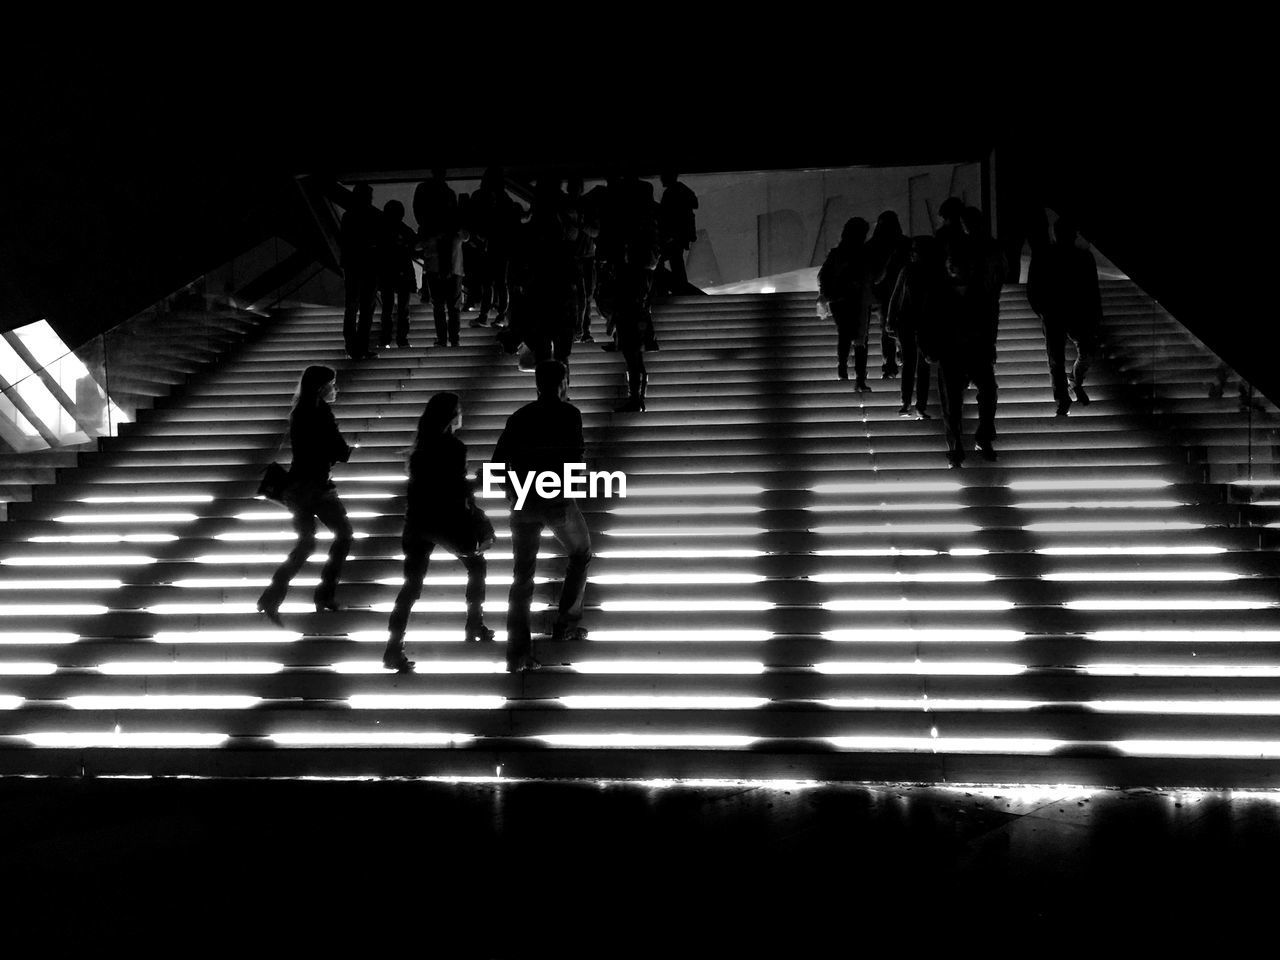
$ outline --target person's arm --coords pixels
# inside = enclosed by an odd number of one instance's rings
[[[345,441],[337,425],[336,420],[331,410],[328,410],[328,422],[330,433],[327,446],[331,463],[341,462],[345,463],[349,461],[352,449]]]

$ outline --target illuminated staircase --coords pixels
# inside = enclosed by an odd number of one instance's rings
[[[515,677],[503,672],[503,645],[463,645],[462,565],[438,552],[406,638],[419,672],[401,677],[379,667],[388,611],[398,585],[403,456],[426,398],[440,389],[461,393],[472,466],[488,455],[508,414],[533,397],[532,377],[493,349],[492,331],[465,329],[461,349],[393,349],[358,365],[342,360],[339,312],[312,308],[284,313],[264,335],[46,488],[0,527],[0,773],[85,774],[745,777],[1235,785],[1274,784],[1280,752],[1280,628],[1269,507],[1250,500],[1249,465],[1258,424],[1242,434],[1235,396],[1210,400],[1202,387],[1216,361],[1179,348],[1167,350],[1157,397],[1128,381],[1143,359],[1120,354],[1094,368],[1091,405],[1055,420],[1038,324],[1019,286],[1005,291],[1000,350],[999,462],[948,471],[940,422],[899,419],[897,381],[876,381],[862,398],[834,377],[834,332],[806,294],[678,299],[657,312],[662,351],[650,356],[649,412],[612,415],[623,390],[621,358],[579,344],[572,359],[571,399],[583,410],[592,468],[626,471],[628,498],[587,502],[594,547],[584,644],[534,643],[544,670]],[[281,430],[298,372],[315,361],[339,368],[338,423],[360,450],[334,473],[359,537],[338,598],[356,609],[322,616],[308,610],[320,554],[299,575],[283,611],[289,630],[272,629],[252,609],[260,588],[292,538],[283,511],[251,496]],[[1151,303],[1129,284],[1106,284],[1109,344],[1162,343]],[[510,555],[503,538],[490,554],[488,621],[502,635]],[[544,552],[539,577],[559,578],[564,559]],[[416,312],[413,342],[430,342],[426,312]],[[554,598],[554,583],[539,586],[537,611]],[[505,516],[494,502],[488,508],[505,539]]]

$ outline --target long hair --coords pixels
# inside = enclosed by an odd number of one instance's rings
[[[291,414],[300,408],[311,409],[317,406],[321,394],[326,386],[336,379],[336,373],[332,368],[322,365],[311,365],[304,370],[299,380],[292,399]]]
[[[419,419],[416,436],[409,454],[410,460],[425,440],[445,434],[460,409],[460,398],[458,394],[450,392],[440,392],[431,397]]]

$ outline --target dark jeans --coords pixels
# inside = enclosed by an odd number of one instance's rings
[[[508,258],[506,252],[485,250],[482,261],[482,275],[481,298],[479,310],[479,319],[483,321],[487,320],[490,310],[495,308],[498,316],[506,314],[508,307]]]
[[[879,318],[881,329],[882,371],[891,373],[898,368],[897,354],[898,342],[889,331],[886,320],[888,312],[888,297],[878,300]],[[902,362],[906,363],[906,354],[904,353]]]
[[[977,389],[979,424],[974,435],[975,444],[984,445],[996,439],[995,414],[997,398],[997,387],[990,345],[976,345],[953,351],[941,357],[939,384],[947,443],[949,453],[963,455],[961,420],[965,390],[971,382]]]
[[[916,398],[915,408],[924,413],[928,403],[930,383],[930,364],[919,349],[915,331],[902,331],[899,336],[902,360],[901,377],[901,395],[903,407],[911,407],[913,392]]]
[[[344,268],[345,298],[344,324],[343,329],[346,353],[351,356],[359,356],[367,352],[378,286],[376,269],[372,267],[351,266]]]
[[[1069,332],[1067,323],[1061,317],[1048,316],[1041,318],[1045,338],[1047,359],[1051,378],[1054,398],[1060,407],[1069,407],[1071,403],[1065,366],[1065,341],[1069,338],[1076,349],[1076,359],[1072,369],[1070,380],[1072,386],[1083,386],[1089,368],[1098,348],[1096,329],[1082,334]]]
[[[582,619],[587,567],[591,559],[591,544],[588,528],[576,501],[567,500],[559,502],[527,502],[522,510],[512,510],[510,516],[514,562],[512,583],[509,596],[507,627],[509,660],[529,653],[531,649],[530,612],[537,556],[543,530],[548,529],[565,550],[568,558],[560,595],[557,625],[568,628],[576,626]]]
[[[409,299],[413,291],[411,282],[406,282],[395,285],[384,285],[381,291],[382,305],[380,342],[384,346],[390,345],[393,336],[396,342],[403,345],[408,342],[410,309]]]
[[[298,539],[293,548],[273,575],[270,583],[259,599],[259,606],[276,609],[283,600],[294,577],[312,553],[316,540],[315,533],[317,519],[333,532],[334,537],[314,595],[317,602],[333,601],[340,574],[353,542],[353,529],[335,488],[331,484],[327,489],[315,491],[305,488],[286,490],[285,500],[292,516],[292,524]]]
[[[663,246],[662,259],[668,265],[669,275],[669,291],[674,294],[684,294],[688,281],[685,257],[688,247],[678,243],[670,243]]]
[[[427,279],[430,294],[432,302],[437,341],[455,343],[460,336],[460,313],[458,301],[458,276],[430,274]]]
[[[432,553],[437,543],[422,533],[406,529],[402,536],[402,548],[405,556],[403,564],[403,583],[397,595],[389,621],[389,634],[393,643],[403,638],[412,608],[420,596]],[[468,631],[481,625],[485,595],[486,561],[483,554],[455,554],[467,570],[467,583],[465,592]]]
[[[849,353],[852,348],[855,358],[855,376],[858,381],[865,380],[868,354],[869,317],[859,305],[859,301],[848,302],[839,300],[830,302],[830,307],[837,330],[837,349],[838,363],[841,370],[846,369]]]
[[[591,300],[595,290],[596,278],[596,272],[594,259],[587,257],[578,258],[579,277],[576,292],[576,304],[578,320],[578,335],[585,335],[590,334]]]

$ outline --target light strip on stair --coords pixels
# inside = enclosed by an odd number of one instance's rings
[[[621,675],[652,674],[677,675],[756,675],[765,673],[764,663],[749,661],[714,660],[701,661],[686,660],[587,660],[568,664],[573,672],[584,674],[617,674]]]
[[[188,602],[162,603],[142,608],[142,612],[160,616],[199,615],[229,615],[257,614],[256,601],[237,602],[227,601],[207,601],[205,602]],[[301,601],[289,601],[281,604],[279,609],[281,613],[315,613],[315,604]]]
[[[820,674],[829,675],[896,675],[919,676],[1015,676],[1025,673],[1028,669],[1025,665],[1004,662],[952,661],[921,662],[917,661],[828,661],[814,664],[813,669]]]
[[[1280,741],[1178,740],[1120,740],[1111,744],[1123,753],[1134,756],[1204,758],[1274,759],[1280,757]]]
[[[1120,598],[1113,599],[1096,599],[1067,601],[1062,605],[1069,609],[1088,611],[1165,611],[1188,610],[1254,610],[1274,608],[1275,602],[1268,601],[1185,599],[1167,599],[1147,600]]]
[[[723,485],[668,485],[648,486],[639,477],[628,485],[628,500],[640,497],[714,497],[757,496],[767,492],[765,488],[760,486],[727,484]]]
[[[638,506],[612,507],[605,512],[618,516],[646,517],[703,516],[751,515],[765,512],[765,507],[756,505],[737,505],[715,506],[706,505],[692,506]]]
[[[506,673],[505,660],[419,660],[414,669],[417,674],[440,674],[444,675],[465,674],[485,674]],[[333,663],[330,668],[334,673],[355,675],[384,674],[389,672],[379,659],[365,661],[338,661]],[[382,642],[386,643],[386,634],[382,633]]]
[[[569,709],[604,710],[747,710],[756,709],[769,703],[768,698],[732,696],[699,696],[693,695],[675,696],[621,695],[572,695],[557,698],[557,702]]]
[[[0,710],[12,710],[17,709],[25,703],[25,699],[21,696],[7,695],[0,695]]]
[[[11,604],[7,603],[0,606],[0,617],[41,616],[88,616],[106,613],[109,608],[98,604]]]
[[[295,541],[298,535],[292,531],[279,530],[277,531],[233,531],[216,534],[214,539],[222,541],[251,542]],[[333,540],[333,533],[326,529],[319,529],[315,535],[317,540]],[[371,535],[367,532],[357,531],[353,535],[355,540],[366,539]]]
[[[37,535],[28,538],[28,542],[35,543],[150,543],[173,542],[179,539],[178,535],[166,532],[125,534],[86,534],[64,535]]]
[[[47,662],[10,662],[0,661],[0,676],[46,676],[55,673],[58,668],[56,664]]]
[[[252,554],[210,554],[202,555],[192,558],[193,562],[205,565],[273,565],[277,566],[288,556],[284,553],[254,553]],[[306,559],[308,563],[323,563],[327,558],[326,553],[316,552]]]
[[[1093,532],[1112,533],[1204,529],[1207,524],[1185,521],[1144,521],[1113,520],[1109,521],[1075,521],[1034,523],[1025,525],[1021,528],[1027,532],[1048,533],[1082,533]]]
[[[354,501],[359,500],[378,500],[393,499],[400,495],[389,492],[356,492],[344,491],[341,499]]]
[[[690,643],[712,642],[719,643],[756,643],[765,642],[773,638],[774,634],[766,630],[701,629],[688,628],[679,630],[591,630],[589,639],[593,642]]]
[[[1227,571],[1199,570],[1132,571],[1100,570],[1098,571],[1069,571],[1041,574],[1040,579],[1050,581],[1077,582],[1171,582],[1175,581],[1196,582],[1222,582],[1242,579],[1241,575]]]
[[[19,567],[56,567],[135,566],[154,564],[157,558],[141,555],[120,554],[122,555],[64,555],[12,557],[0,560],[0,565]]]
[[[594,557],[602,559],[737,559],[755,558],[765,556],[765,551],[752,549],[716,549],[651,549],[615,550],[593,551]],[[487,556],[494,557],[490,552]]]
[[[991,629],[906,628],[888,629],[862,628],[824,631],[821,636],[830,641],[858,643],[877,642],[904,643],[936,642],[949,643],[1014,643],[1025,639],[1026,635],[1020,631]]]
[[[406,644],[423,643],[465,643],[464,629],[460,625],[454,629],[444,630],[408,630],[405,636]],[[386,644],[388,631],[384,628],[379,630],[353,631],[345,636],[352,642]],[[500,643],[505,642],[505,631],[495,629],[495,642]],[[593,640],[598,639],[594,630],[591,635]]]
[[[995,581],[996,577],[991,573],[958,571],[954,572],[940,571],[913,573],[889,572],[849,571],[817,574],[808,577],[809,581],[826,583],[974,583]]]
[[[671,601],[655,600],[629,600],[605,601],[600,604],[600,609],[607,612],[731,612],[751,611],[755,612],[774,609],[776,604],[768,601],[740,600],[706,600],[688,599]]]
[[[915,513],[954,512],[966,509],[965,505],[958,503],[871,503],[859,504],[838,503],[828,504],[807,505],[801,508],[806,512],[829,513]]]
[[[308,731],[304,732],[286,732],[271,734],[268,738],[279,746],[310,747],[402,747],[448,746],[469,743],[475,739],[474,735],[462,733],[392,732],[341,732]]]
[[[548,734],[533,738],[555,747],[630,749],[654,748],[658,749],[699,748],[728,749],[749,747],[761,738],[750,736],[695,734],[658,734],[602,733],[598,734]]]
[[[868,481],[870,482],[845,482],[821,483],[809,488],[811,492],[821,495],[861,494],[879,496],[892,496],[904,494],[918,494],[951,493],[965,489],[961,483],[946,481],[906,481],[898,483]]]
[[[1107,713],[1138,713],[1159,715],[1168,714],[1186,714],[1216,716],[1280,716],[1280,700],[1099,700],[1086,702],[1085,706],[1097,711]]]
[[[1135,478],[1063,479],[1024,480],[1008,482],[1008,489],[1021,492],[1061,491],[1098,491],[1163,489],[1173,485],[1172,481],[1158,478],[1139,477]]]
[[[677,540],[689,537],[742,537],[759,536],[769,532],[759,527],[646,527],[644,528],[616,528],[602,531],[605,536],[641,538],[661,538],[666,537]]]
[[[767,579],[764,575],[740,573],[655,573],[645,574],[610,574],[589,576],[588,582],[601,585],[735,585],[762,583]]]
[[[938,523],[922,524],[886,522],[882,524],[831,525],[814,527],[812,532],[820,536],[859,535],[913,534],[964,534],[981,532],[982,528],[974,524],[960,523]]]
[[[1149,509],[1174,509],[1188,505],[1184,502],[1171,500],[1092,500],[1088,501],[1037,501],[1017,502],[1010,505],[1016,509],[1047,511],[1057,511],[1083,509],[1085,510],[1126,509],[1144,510]]]
[[[839,749],[855,751],[999,754],[1027,755],[1045,755],[1070,745],[1068,741],[1034,738],[953,738],[931,737],[890,737],[861,736],[857,737],[830,737],[825,740]]]
[[[956,557],[962,557],[985,556],[991,552],[985,548],[952,548],[946,551],[948,555]]]
[[[220,746],[228,739],[228,735],[220,733],[154,732],[125,733],[119,732],[47,732],[22,735],[24,739],[38,747],[73,749],[106,748],[195,748]]]
[[[1108,555],[1157,556],[1214,555],[1228,553],[1227,547],[1204,545],[1161,546],[1124,546],[1067,546],[1036,548],[1035,553],[1044,555],[1067,556],[1104,556]]]
[[[894,598],[856,599],[824,601],[819,605],[824,609],[837,612],[908,612],[912,611],[927,612],[999,611],[1013,609],[1014,603],[1005,600],[921,599]]]
[[[304,635],[298,632],[280,629],[270,630],[211,630],[186,632],[182,631],[161,631],[151,637],[150,642],[158,644],[195,644],[228,645],[261,643],[282,644],[293,643],[302,640]],[[382,640],[385,642],[385,631]]]
[[[1111,677],[1122,676],[1159,677],[1213,677],[1230,678],[1235,677],[1268,678],[1280,677],[1280,665],[1198,664],[1194,665],[1172,664],[1140,664],[1106,663],[1102,664],[1086,664],[1081,669],[1089,676]]]
[[[110,661],[102,663],[96,668],[99,673],[106,675],[139,676],[183,675],[265,675],[283,672],[284,665],[276,662],[227,660],[223,661]]]
[[[933,698],[922,696],[911,698],[832,698],[816,701],[822,705],[833,709],[850,710],[883,710],[933,712],[952,712],[965,711],[980,712],[1001,711],[1014,712],[1038,709],[1055,705],[1050,702],[1020,699],[981,699]]]
[[[78,634],[67,632],[0,632],[0,646],[13,645],[66,645],[76,642],[79,638]]]
[[[465,600],[447,601],[426,601],[420,600],[414,604],[414,613],[454,613],[466,611]],[[496,615],[506,615],[508,603],[506,598],[485,600],[483,611]],[[394,601],[371,604],[370,609],[374,612],[388,614],[394,609]],[[533,601],[530,607],[531,612],[538,612],[549,609],[550,604],[540,601]]]
[[[215,498],[211,495],[206,493],[192,493],[188,494],[164,495],[151,494],[147,495],[132,495],[92,496],[79,498],[79,502],[89,504],[131,504],[135,503],[152,504],[167,504],[206,503],[213,502]]]
[[[1084,634],[1089,639],[1101,642],[1218,643],[1280,643],[1280,631],[1165,630],[1101,630]]]
[[[261,697],[247,695],[84,695],[67,697],[64,702],[73,709],[105,711],[122,710],[231,710],[250,709],[263,701]]]
[[[399,694],[356,694],[348,697],[346,702],[352,709],[365,710],[495,710],[507,706],[507,698],[500,696],[478,695]]]
[[[938,556],[940,551],[929,549],[918,549],[891,547],[876,548],[822,549],[813,551],[813,556],[842,557],[874,557],[897,556]]]
[[[291,519],[291,515],[287,512],[273,512],[261,511],[259,512],[246,512],[233,515],[234,520],[249,522],[272,522],[287,521]],[[365,511],[347,511],[348,519],[374,519],[387,515],[379,512]]]
[[[20,590],[24,591],[57,590],[88,590],[117,589],[123,584],[119,579],[95,578],[78,579],[20,580],[0,581],[0,591]]]
[[[73,515],[62,515],[51,518],[54,522],[67,523],[103,524],[110,523],[187,523],[200,519],[196,514],[173,512],[157,512],[151,513],[97,514],[88,513]]]

